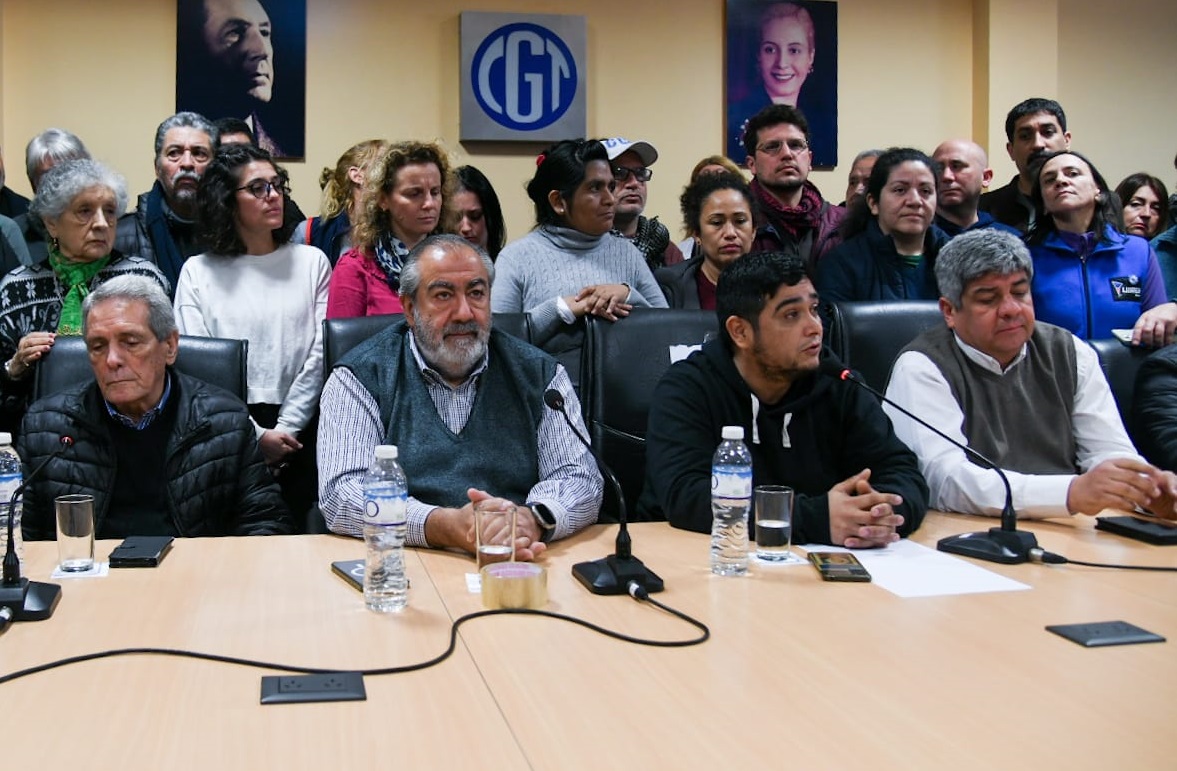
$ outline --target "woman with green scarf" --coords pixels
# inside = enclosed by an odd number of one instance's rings
[[[154,265],[139,258],[124,256],[112,250],[118,217],[126,210],[127,194],[123,178],[98,162],[89,159],[69,161],[55,166],[43,175],[29,210],[30,220],[42,225],[50,243],[47,261],[13,270],[0,281],[0,391],[3,397],[0,430],[16,430],[30,392],[34,367],[50,350],[57,335],[82,335],[81,302],[92,288],[114,276],[131,273],[156,279],[165,291],[170,290],[167,280]]]

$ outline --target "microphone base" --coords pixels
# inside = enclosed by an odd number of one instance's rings
[[[1003,564],[1019,564],[1029,561],[1030,550],[1039,547],[1034,533],[1015,530],[1005,530],[999,527],[995,527],[986,532],[975,532],[956,535],[941,539],[937,544],[938,549],[945,552]]]
[[[628,585],[630,581],[635,581],[650,593],[664,591],[664,581],[650,570],[638,559],[634,557],[621,558],[614,554],[602,559],[574,564],[572,568],[572,575],[591,592],[600,595],[620,595],[628,593]]]
[[[61,597],[61,587],[55,584],[32,582],[25,578],[21,578],[17,586],[0,586],[0,605],[13,608],[13,621],[37,621],[47,619],[51,617]]]

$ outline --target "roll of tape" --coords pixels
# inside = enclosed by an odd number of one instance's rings
[[[537,609],[542,608],[547,602],[546,569],[533,563],[513,562],[502,562],[489,564],[481,569],[481,594],[484,607],[488,609],[518,608]]]

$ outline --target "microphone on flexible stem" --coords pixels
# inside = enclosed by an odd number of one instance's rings
[[[606,595],[627,594],[631,583],[636,583],[648,592],[658,592],[664,589],[664,581],[632,555],[630,538],[627,526],[627,509],[621,486],[615,475],[585,437],[580,433],[567,414],[563,396],[555,389],[548,388],[544,395],[544,402],[550,408],[560,413],[572,431],[593,457],[602,473],[608,480],[618,502],[619,530],[616,540],[615,553],[605,558],[573,565],[572,573],[591,593]]]
[[[47,465],[74,445],[73,438],[64,434],[60,439],[60,446],[51,453],[37,466],[14,492],[7,506],[7,527],[8,537],[7,548],[3,561],[3,576],[0,584],[0,628],[3,628],[7,616],[16,621],[34,621],[47,619],[52,615],[61,595],[61,589],[58,585],[31,581],[21,576],[20,563],[15,551],[14,524],[16,502],[34,479],[38,477]]]
[[[1030,560],[1030,550],[1038,548],[1036,537],[1031,533],[1018,530],[1010,483],[1004,471],[994,462],[974,449],[954,439],[868,385],[856,374],[833,356],[820,360],[819,371],[823,374],[853,383],[960,449],[980,466],[995,471],[1005,487],[1005,499],[1001,517],[1001,526],[992,528],[987,531],[968,533],[943,538],[937,544],[938,550],[989,561],[1010,564],[1017,564]]]

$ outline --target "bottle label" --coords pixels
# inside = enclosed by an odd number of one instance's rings
[[[21,485],[22,479],[20,473],[13,473],[9,474],[0,474],[0,501],[6,506],[15,490]]]
[[[726,469],[722,471],[715,469],[712,476],[712,497],[729,498],[751,498],[752,492],[752,478],[751,471],[747,469],[733,470]]]
[[[365,513],[364,520],[365,524],[382,525],[403,525],[406,521],[406,511],[407,507],[406,496],[374,497],[367,498],[365,502]]]

